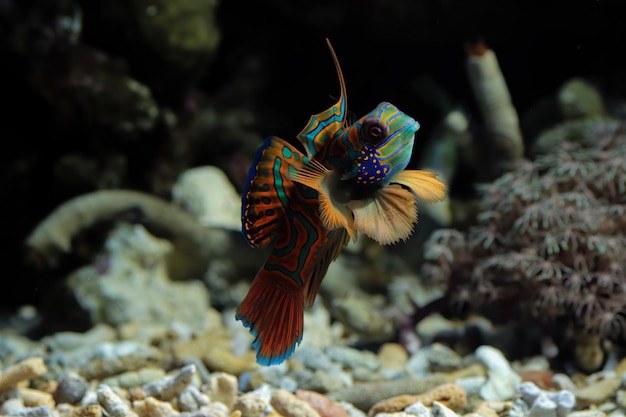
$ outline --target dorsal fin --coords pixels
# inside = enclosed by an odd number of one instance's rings
[[[329,39],[325,38],[330,51],[336,70],[339,82],[340,90],[340,95],[339,99],[335,105],[339,108],[343,118],[343,123],[342,127],[346,128],[348,114],[347,105],[347,93],[345,81],[341,67],[334,49]]]
[[[340,96],[338,101],[330,108],[320,113],[311,116],[306,126],[297,136],[300,141],[304,146],[309,156],[313,157],[323,147],[327,140],[333,137],[339,132],[347,126],[347,95],[345,83],[342,71],[336,54],[328,38],[326,40],[332,56],[338,76],[340,87]]]

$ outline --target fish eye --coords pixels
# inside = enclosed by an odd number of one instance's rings
[[[383,133],[383,129],[378,126],[372,126],[369,128],[369,132],[370,136],[374,137],[378,137],[382,135]]]
[[[380,125],[377,121],[371,120],[366,120],[363,125],[362,132],[363,140],[368,144],[372,145],[376,145],[382,142],[386,139],[386,131],[384,127]]]

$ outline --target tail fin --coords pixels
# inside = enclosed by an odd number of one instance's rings
[[[297,344],[301,342],[303,334],[303,324],[304,296],[303,287],[281,272],[276,270],[269,270],[264,266],[254,279],[247,295],[238,308],[235,316],[237,320],[241,320],[255,338],[253,345],[256,350],[257,362],[262,365],[268,365],[279,364],[292,355]]]

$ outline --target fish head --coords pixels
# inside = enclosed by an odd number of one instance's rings
[[[352,164],[352,170],[355,175],[356,184],[365,185],[377,185],[384,186],[388,184],[394,176],[406,168],[411,158],[415,133],[420,127],[419,123],[390,103],[382,102],[372,111],[360,119],[351,127],[353,140],[358,140],[360,150]]]

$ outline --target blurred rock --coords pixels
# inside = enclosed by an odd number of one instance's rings
[[[239,232],[241,228],[241,197],[223,171],[213,166],[191,168],[182,174],[172,190],[173,201],[177,203],[196,216],[202,225],[212,227],[223,228]]]
[[[208,314],[209,296],[203,284],[197,281],[185,282],[170,282],[165,262],[167,253],[171,250],[171,245],[168,241],[151,236],[141,225],[121,224],[110,236],[106,244],[106,251],[95,264],[86,266],[73,273],[67,280],[67,285],[78,305],[90,318],[92,323],[106,323],[116,326],[129,322],[148,324],[153,323],[173,323],[178,321],[188,324],[197,329],[204,329],[209,319]]]

